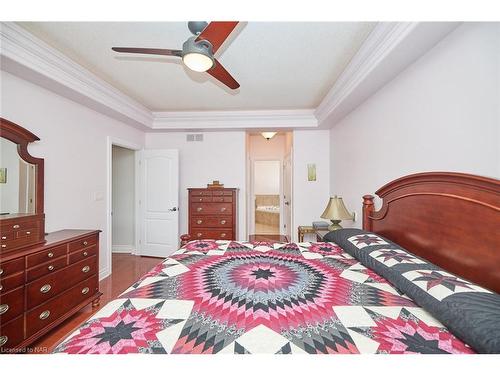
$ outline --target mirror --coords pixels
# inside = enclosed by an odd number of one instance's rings
[[[16,143],[4,138],[0,138],[0,215],[16,214],[20,213],[25,214],[34,214],[36,211],[36,179],[37,165],[28,163],[19,156]]]

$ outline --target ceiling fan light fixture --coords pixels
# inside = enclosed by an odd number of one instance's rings
[[[213,67],[214,63],[213,59],[211,57],[201,53],[193,52],[185,54],[182,58],[185,65],[190,69],[197,72],[205,72]]]
[[[278,132],[262,132],[261,135],[267,140],[269,140],[273,138],[277,133]]]

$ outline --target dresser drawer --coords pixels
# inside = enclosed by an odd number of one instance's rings
[[[25,280],[25,276],[24,271],[16,273],[10,276],[0,278],[0,294],[4,295],[3,294],[18,287],[22,285],[24,285]]]
[[[36,228],[37,229],[41,228],[41,220],[26,219],[23,221],[18,221],[14,224],[11,223],[7,224],[0,224],[0,229],[2,233],[7,232],[14,232],[23,230],[27,230]]]
[[[67,266],[67,258],[64,254],[63,256],[57,258],[38,266],[31,268],[27,270],[27,281],[30,282],[38,278],[55,272]]]
[[[19,238],[15,238],[11,240],[3,240],[0,245],[2,250],[6,251],[8,250],[12,250],[20,247],[27,246],[33,244],[39,240],[39,234],[38,230],[32,232],[32,235],[27,236]]]
[[[216,214],[225,215],[232,215],[232,204],[228,203],[193,203],[192,208],[191,215],[212,215]]]
[[[0,354],[4,349],[12,348],[19,344],[24,338],[24,316],[20,316],[20,317],[10,322],[5,325],[0,327]]]
[[[214,199],[210,196],[191,196],[190,199],[191,202],[212,202],[212,199]]]
[[[27,256],[27,267],[29,268],[59,257],[63,255],[66,255],[67,251],[67,246],[68,245],[65,244],[52,248]]]
[[[212,202],[221,202],[232,203],[232,201],[233,201],[231,196],[217,196],[219,197],[214,196],[213,198],[212,196]]]
[[[212,196],[212,191],[204,190],[191,190],[190,193],[191,196]]]
[[[39,237],[40,233],[40,232],[38,228],[27,228],[29,229],[25,229],[16,231],[16,238],[18,239],[23,238],[27,238],[36,239]]]
[[[57,295],[71,287],[77,283],[97,273],[97,257],[95,256],[67,267],[50,275],[45,276],[27,285],[27,308],[29,309],[42,303]]]
[[[6,232],[2,231],[0,239],[0,243],[2,244],[8,242],[6,241],[11,241],[15,239],[16,237],[16,232],[12,231],[13,232]]]
[[[72,308],[84,301],[89,297],[94,295],[98,290],[98,277],[96,275],[78,284],[65,292],[58,297],[51,300],[27,312],[26,317],[26,331],[28,337],[36,333],[65,314]]]
[[[231,229],[225,230],[217,230],[205,228],[201,228],[199,229],[194,229],[191,235],[192,239],[197,240],[203,239],[226,240],[234,240],[234,238],[232,238],[232,231]]]
[[[5,262],[0,262],[0,280],[5,277],[9,276],[20,271],[24,271],[24,257],[20,257],[11,261]]]
[[[96,235],[92,235],[69,243],[69,252],[72,252],[78,250],[87,248],[97,244],[98,240],[98,236]]]
[[[4,323],[9,321],[16,317],[24,312],[24,287],[21,287],[4,294],[0,298],[0,325],[4,325]]]
[[[203,216],[193,216],[191,220],[191,226],[194,228],[201,228],[205,227],[206,228],[232,228],[232,218],[223,216],[219,217]]]
[[[90,247],[81,249],[70,253],[69,256],[69,264],[75,263],[75,262],[88,258],[97,254],[97,246],[92,246]]]
[[[219,191],[215,190],[217,191],[213,191],[212,195],[215,196],[232,196],[232,191],[218,190]]]

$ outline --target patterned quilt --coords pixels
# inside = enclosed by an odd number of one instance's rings
[[[472,349],[453,335],[428,313],[396,289],[383,278],[360,263],[333,243],[283,243],[216,241],[193,241],[156,266],[117,298],[106,305],[56,348],[54,352],[73,353],[231,353],[237,354],[258,353],[292,354],[303,353],[473,353]]]

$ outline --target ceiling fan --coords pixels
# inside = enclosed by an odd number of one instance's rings
[[[194,36],[187,39],[183,44],[182,50],[167,49],[147,48],[112,47],[113,51],[124,53],[131,53],[172,56],[181,57],[183,62],[189,69],[199,72],[206,72],[233,90],[241,86],[226,70],[214,56],[216,52],[239,22],[224,22],[218,21],[209,23],[202,21],[192,21],[188,23],[188,28]]]

